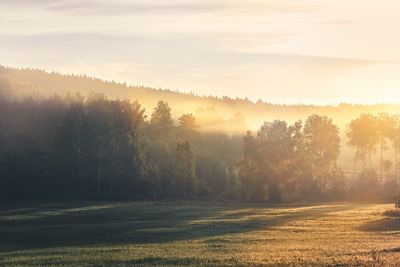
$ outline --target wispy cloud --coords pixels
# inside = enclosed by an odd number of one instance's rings
[[[166,13],[179,13],[183,12],[198,13],[213,11],[222,9],[225,7],[217,4],[211,5],[206,5],[191,3],[170,4],[128,3],[114,3],[110,2],[106,3],[74,2],[75,3],[53,4],[48,6],[47,9],[54,11],[67,11],[87,15],[89,14],[94,15],[106,15],[110,16],[121,15],[153,14]]]
[[[89,0],[85,1],[71,0],[51,1],[53,0],[2,0],[1,5],[17,8],[42,8],[57,11],[63,11],[67,10],[78,11],[87,11],[91,13],[98,12],[113,15],[113,11],[118,11],[123,13],[132,11],[136,12],[156,12],[160,11],[193,12],[221,9],[233,10],[256,13],[262,8],[264,14],[283,13],[310,12],[318,8],[318,4],[297,1],[251,0],[245,2],[224,0],[219,1],[205,0],[201,1],[195,0],[174,0],[166,2],[161,0],[146,1],[144,0],[133,0],[129,1],[123,0]]]

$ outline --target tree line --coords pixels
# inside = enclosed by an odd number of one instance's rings
[[[304,121],[297,121],[291,124],[282,120],[265,122],[256,133],[247,132],[244,136],[219,132],[202,131],[193,114],[182,114],[176,121],[172,118],[170,105],[160,100],[148,118],[143,107],[136,101],[108,99],[102,95],[93,93],[86,97],[76,94],[69,94],[64,97],[56,96],[40,100],[26,98],[22,101],[0,96],[0,199],[7,201],[26,200],[81,199],[215,199],[265,202],[353,199],[389,199],[398,187],[398,163],[397,156],[400,146],[400,122],[399,116],[363,114],[350,122],[346,132],[347,142],[355,149],[353,177],[345,176],[338,163],[341,147],[340,130],[329,117],[313,114]],[[380,158],[379,171],[375,171],[371,159],[378,151]],[[390,145],[394,152],[389,156]]]
[[[276,104],[259,100],[254,102],[247,99],[233,98],[226,96],[196,95],[198,94],[180,92],[176,90],[158,89],[142,85],[131,86],[113,81],[106,81],[90,77],[71,74],[65,75],[54,72],[50,73],[42,70],[25,68],[14,68],[0,66],[0,91],[10,89],[15,97],[22,98],[31,96],[38,100],[57,94],[65,96],[68,92],[74,93],[78,92],[84,95],[88,94],[92,91],[103,94],[112,99],[118,98],[136,100],[148,111],[152,110],[160,98],[168,103],[172,108],[173,117],[177,118],[184,113],[193,113],[204,131],[223,130],[231,125],[236,125],[230,131],[245,132],[249,127],[253,129],[267,120],[279,119],[289,121],[304,119],[311,114],[324,114],[334,119],[335,123],[341,127],[348,123],[351,116],[370,112],[376,114],[380,112],[392,112],[400,108],[400,104],[354,104],[342,103],[338,105],[326,105],[322,106],[303,104]],[[213,108],[214,116],[209,118],[207,123],[204,122],[209,108]],[[242,119],[242,125],[236,122]],[[235,118],[235,114],[241,115]]]

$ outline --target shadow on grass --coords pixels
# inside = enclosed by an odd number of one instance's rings
[[[360,230],[365,231],[373,232],[392,231],[400,231],[400,218],[385,218],[381,219],[368,222],[360,226]]]
[[[210,260],[195,258],[172,258],[150,257],[146,257],[139,259],[113,262],[107,262],[107,264],[113,264],[129,266],[146,266],[150,265],[155,266],[188,266],[186,265],[195,266],[220,266],[225,265],[236,266],[237,262],[234,260]]]
[[[102,267],[111,266],[175,266],[237,266],[241,266],[243,265],[238,265],[236,260],[232,259],[226,260],[204,259],[192,257],[175,258],[153,257],[142,257],[144,258],[125,260],[113,260],[111,259],[104,262],[98,262],[95,264],[90,266]],[[40,264],[46,266],[63,266],[67,263],[63,260],[57,260],[46,258],[48,259],[41,259]],[[27,259],[25,260],[18,260],[18,266],[32,266],[32,259]]]
[[[41,206],[34,208],[9,210],[0,213],[0,251],[13,251],[21,249],[30,249],[80,245],[140,244],[153,243],[160,243],[194,239],[246,232],[261,229],[266,229],[297,220],[323,216],[331,212],[336,212],[354,208],[354,205],[319,206],[300,208],[276,209],[256,207],[250,208],[220,207],[211,207],[185,204],[145,203],[116,203],[112,204]]]

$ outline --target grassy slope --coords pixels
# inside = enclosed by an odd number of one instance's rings
[[[257,206],[248,207],[242,206],[213,206],[190,203],[96,203],[98,204],[60,205],[35,205],[27,207],[4,208],[0,210],[0,265],[37,266],[47,265],[68,266],[120,266],[153,264],[158,265],[216,265],[305,264],[368,264],[385,265],[400,263],[400,220],[396,218],[386,218],[381,215],[390,205],[363,205],[351,204],[269,208]]]

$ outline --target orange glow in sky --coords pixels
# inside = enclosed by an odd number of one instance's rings
[[[260,0],[237,1],[185,0],[178,1],[144,0],[129,1],[123,0],[82,1],[70,0],[58,1],[44,0],[2,0],[0,4],[0,65],[19,67],[32,67],[68,73],[86,74],[105,79],[169,89],[205,94],[247,97],[253,100],[261,99],[268,102],[331,104],[342,102],[366,103],[387,102],[400,102],[400,49],[400,37],[398,33],[400,2],[396,0],[369,1],[361,0]]]

